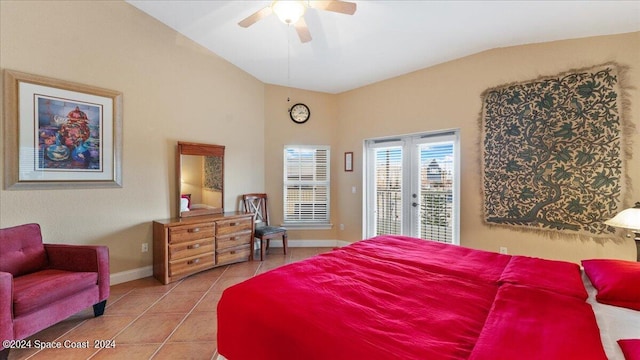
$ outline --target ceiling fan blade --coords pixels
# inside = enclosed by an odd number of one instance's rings
[[[307,26],[306,22],[302,16],[294,25],[297,33],[302,43],[305,43],[311,41],[312,39],[311,35]]]
[[[272,14],[272,10],[271,6],[267,6],[244,19],[237,24],[240,25],[240,26],[246,28],[250,26],[260,20]]]
[[[309,6],[313,8],[340,13],[351,15],[355,13],[357,6],[356,4],[351,2],[334,0],[333,1],[310,1]]]

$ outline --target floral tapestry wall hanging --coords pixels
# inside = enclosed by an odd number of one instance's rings
[[[483,214],[485,224],[507,226],[521,230],[543,231],[552,234],[564,233],[593,238],[608,236],[614,231],[602,223],[622,208],[623,196],[627,187],[626,160],[630,154],[626,133],[630,125],[624,120],[620,68],[613,63],[530,81],[497,87],[484,92],[481,122]]]

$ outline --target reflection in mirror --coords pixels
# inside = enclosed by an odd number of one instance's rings
[[[224,207],[223,203],[224,195],[223,189],[224,169],[224,146],[178,142],[178,154],[177,161],[179,192],[179,214],[183,217],[222,213]]]

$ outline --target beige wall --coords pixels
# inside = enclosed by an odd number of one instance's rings
[[[338,125],[336,133],[339,138],[335,152],[354,151],[357,168],[353,174],[346,174],[340,171],[334,173],[340,216],[339,221],[346,225],[340,239],[355,241],[361,238],[362,195],[360,190],[355,200],[350,191],[352,185],[361,185],[361,167],[363,139],[459,127],[461,133],[461,245],[494,251],[505,245],[510,253],[576,261],[585,258],[609,257],[635,260],[636,250],[632,240],[612,240],[600,242],[562,238],[550,239],[544,236],[488,227],[482,223],[481,216],[479,140],[478,116],[481,109],[481,93],[488,88],[511,82],[521,81],[612,61],[629,66],[627,83],[637,87],[630,90],[631,110],[628,114],[637,127],[632,137],[634,159],[628,163],[633,191],[630,197],[633,201],[640,201],[640,167],[637,159],[640,155],[640,136],[638,132],[640,117],[640,67],[640,32],[626,34],[495,49],[453,61],[338,95]]]
[[[282,203],[283,193],[283,151],[285,145],[331,145],[331,182],[335,181],[338,170],[337,164],[341,162],[341,154],[336,149],[339,141],[335,131],[338,127],[337,96],[335,95],[289,88],[271,85],[265,85],[265,139],[264,160],[267,165],[265,169],[266,184],[265,189],[269,195],[269,199],[270,222],[277,225],[283,223],[283,207]],[[292,230],[288,232],[290,240],[335,240],[339,238],[337,223],[339,219],[339,204],[336,194],[337,186],[332,186],[330,197],[331,221],[334,226],[329,230]],[[296,124],[290,118],[287,110],[295,103],[303,103],[309,106],[311,115],[309,120],[303,124]]]
[[[478,117],[481,106],[480,92],[491,87],[611,61],[631,66],[628,83],[640,85],[640,33],[495,49],[337,95],[265,85],[124,2],[32,1],[24,2],[4,0],[0,2],[0,67],[122,91],[124,95],[124,126],[123,189],[10,191],[0,190],[0,228],[33,221],[42,224],[45,241],[85,244],[105,244],[110,247],[112,274],[151,265],[151,253],[140,254],[141,243],[151,242],[151,220],[176,215],[174,149],[176,140],[221,144],[226,146],[225,171],[225,203],[228,210],[236,209],[240,193],[266,191],[272,200],[270,208],[273,223],[282,223],[282,149],[286,144],[330,144],[332,153],[331,230],[290,231],[291,240],[356,240],[362,239],[362,148],[364,139],[457,127],[461,129],[462,175],[461,244],[494,251],[504,245],[513,253],[576,261],[591,257],[636,258],[632,241],[600,243],[568,239],[550,239],[540,236],[486,227],[481,223]],[[311,107],[311,119],[304,125],[293,124],[286,110],[292,103],[303,102]],[[629,93],[632,102],[631,117],[637,125],[640,118],[640,90],[632,89]],[[632,199],[640,201],[640,167],[631,166]],[[343,172],[343,152],[354,151],[354,173]],[[640,136],[635,131],[633,153],[636,159],[640,153]]]
[[[225,205],[228,210],[235,210],[238,195],[247,191],[262,190],[264,186],[264,169],[261,157],[264,146],[264,84],[128,4],[118,1],[4,1],[0,2],[0,67],[121,91],[124,102],[123,188],[116,189],[12,191],[0,190],[0,228],[31,222],[41,223],[45,241],[53,243],[104,244],[110,247],[112,274],[152,265],[151,253],[141,253],[141,243],[152,241],[152,220],[175,216],[177,212],[177,199],[174,169],[175,145],[178,140],[225,145]]]
[[[609,257],[635,260],[636,253],[633,241],[616,238],[605,241],[585,241],[572,238],[555,238],[485,226],[481,219],[479,131],[478,119],[481,108],[480,94],[486,89],[508,83],[527,80],[612,61],[631,67],[626,78],[628,84],[640,84],[640,33],[636,33],[572,40],[496,49],[477,54],[340,94],[332,95],[266,85],[265,94],[265,159],[269,164],[265,173],[267,190],[272,197],[282,198],[282,149],[285,144],[324,144],[332,146],[332,183],[331,202],[333,231],[295,231],[290,238],[299,240],[335,239],[353,242],[363,238],[362,208],[363,144],[364,139],[454,128],[461,129],[462,174],[461,195],[461,243],[465,246],[494,251],[504,245],[511,254],[522,254],[577,262],[584,258]],[[286,97],[293,92],[292,103],[304,102],[311,106],[312,116],[307,124],[297,125],[288,120]],[[638,89],[631,89],[628,94],[632,107],[627,114],[636,125],[640,116],[640,95]],[[640,199],[639,183],[640,167],[633,167],[633,160],[628,164],[632,187],[630,197],[634,202]],[[343,172],[343,154],[347,151],[354,151],[354,172]],[[271,210],[272,218],[280,223],[282,215],[281,202],[272,203]],[[632,137],[634,156],[640,155],[640,135],[636,129]],[[339,230],[339,224],[344,224],[344,230]]]

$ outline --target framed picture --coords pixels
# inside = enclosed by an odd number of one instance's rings
[[[115,91],[8,70],[4,70],[4,99],[5,189],[96,188],[122,186],[122,93]]]
[[[353,170],[353,152],[345,152],[344,157],[344,171],[347,172],[352,172]]]

